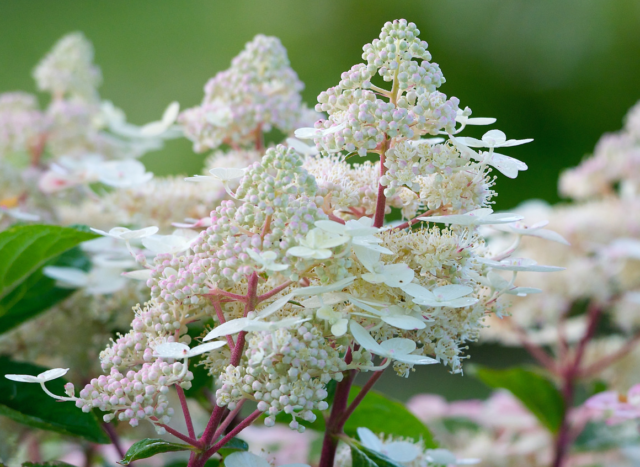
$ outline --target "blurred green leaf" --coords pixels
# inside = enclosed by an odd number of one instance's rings
[[[501,370],[490,369],[476,366],[473,372],[479,379],[489,386],[495,389],[505,389],[509,391],[516,397],[537,417],[541,424],[553,433],[557,433],[561,425],[565,408],[562,396],[552,381],[537,372],[521,367],[517,367]]]
[[[204,388],[213,388],[213,376],[209,374],[209,370],[204,365],[200,365],[200,363],[205,357],[205,355],[201,355],[191,359],[190,358],[189,365],[194,377],[192,381],[192,387],[184,391],[186,396],[186,397],[199,399],[201,395],[201,390]],[[192,339],[193,341],[203,335],[205,330],[205,323],[200,321],[188,324],[188,334]]]
[[[148,458],[160,453],[183,451],[192,450],[196,450],[196,448],[192,446],[184,444],[173,443],[160,439],[145,439],[135,443],[131,446],[122,460],[117,463],[123,465],[127,465],[136,460]]]
[[[352,467],[378,467],[376,463],[365,454],[362,450],[352,444],[351,447]]]
[[[218,453],[222,456],[225,457],[230,454],[237,451],[248,451],[249,447],[246,442],[238,438],[234,438],[231,439],[219,449]],[[218,440],[222,439],[222,435]]]
[[[0,359],[0,403],[0,415],[6,416],[20,423],[36,428],[57,432],[68,435],[80,437],[96,443],[109,444],[110,440],[101,427],[96,417],[91,413],[84,413],[71,402],[59,402],[44,393],[40,385],[32,383],[22,383],[9,380],[3,377],[7,374],[16,374],[37,375],[48,369],[32,364],[12,361],[4,355]],[[64,395],[65,379],[59,378],[46,383],[48,389],[55,394]]]
[[[426,448],[433,448],[437,447],[430,430],[401,403],[385,396],[375,391],[370,391],[359,405],[346,423],[344,429],[345,433],[352,437],[356,435],[357,428],[365,427],[377,434],[381,433],[410,438],[415,440],[422,439]],[[349,401],[350,403],[360,391],[359,387],[353,386],[350,392]]]
[[[96,238],[97,235],[71,228],[48,225],[23,225],[10,228],[0,233],[0,256],[2,260],[0,264],[0,299],[6,296],[28,277],[50,260],[84,241]]]

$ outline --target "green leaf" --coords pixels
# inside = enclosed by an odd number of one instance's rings
[[[401,403],[391,399],[376,391],[370,391],[355,410],[346,423],[344,429],[345,433],[352,437],[356,435],[357,428],[365,427],[377,434],[382,433],[389,435],[411,438],[415,440],[422,439],[426,448],[436,448],[437,446],[429,429]],[[359,387],[353,386],[350,392],[349,401],[350,403],[360,391]]]
[[[402,465],[394,461],[385,455],[365,447],[365,446],[355,440],[351,439],[348,443],[351,449],[352,459],[352,467],[402,467]]]
[[[218,453],[222,456],[225,457],[230,454],[237,451],[248,451],[249,446],[246,442],[238,438],[234,437],[227,442],[223,447],[219,449]],[[222,435],[218,440],[222,439]]]
[[[354,445],[351,445],[352,467],[378,467],[376,463],[371,459],[360,449]]]
[[[191,450],[196,450],[196,448],[192,446],[184,444],[173,443],[160,439],[144,439],[132,445],[127,452],[123,460],[117,462],[122,465],[127,465],[136,460],[148,458],[161,453],[182,451]]]
[[[0,233],[0,256],[2,260],[0,264],[0,299],[6,296],[28,277],[50,260],[84,241],[96,238],[95,234],[84,232],[71,228],[48,225],[23,225],[10,228]]]
[[[29,277],[0,301],[0,334],[4,333],[37,316],[73,294],[76,289],[68,289],[56,287],[54,280],[43,275],[41,271],[37,271]]]
[[[473,372],[479,379],[489,386],[496,389],[500,388],[508,390],[524,404],[538,419],[542,424],[553,433],[557,433],[560,427],[565,408],[562,396],[554,384],[544,376],[531,370],[520,367],[498,370],[475,366]]]
[[[187,467],[189,463],[185,460],[177,460],[179,461],[174,461],[167,464],[164,464],[164,467]],[[220,459],[210,458],[205,462],[204,467],[218,467],[220,464]]]
[[[9,380],[4,378],[4,374],[19,374],[36,375],[48,369],[32,364],[15,362],[3,355],[0,359],[0,414],[29,426],[73,436],[80,437],[96,443],[109,444],[110,440],[101,427],[96,417],[91,413],[84,413],[71,402],[59,402],[44,393],[40,385],[31,383],[22,383]],[[55,394],[64,395],[65,379],[59,378],[46,383],[48,389]]]

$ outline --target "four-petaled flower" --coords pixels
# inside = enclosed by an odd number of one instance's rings
[[[533,141],[533,139],[513,140],[507,140],[505,133],[499,130],[490,130],[483,135],[481,140],[469,137],[457,137],[454,139],[468,147],[483,148],[487,148],[510,147],[525,144]]]
[[[277,259],[277,255],[274,251],[257,252],[251,249],[246,250],[246,252],[253,260],[262,267],[257,271],[271,270],[269,271],[282,271],[288,268],[289,266],[285,264],[281,264],[275,263],[276,257]]]
[[[389,339],[378,344],[363,326],[352,320],[349,327],[356,342],[363,348],[374,354],[384,357],[390,360],[394,360],[411,365],[421,364],[432,364],[439,363],[435,359],[425,356],[412,354],[416,349],[416,343],[410,339],[400,338],[395,338]]]
[[[327,232],[319,228],[315,228],[308,232],[306,237],[300,240],[300,246],[296,246],[288,249],[286,254],[307,259],[328,259],[333,255],[332,248],[345,244],[350,240],[347,236],[338,235]]]
[[[417,284],[411,283],[401,288],[413,298],[413,302],[417,304],[434,307],[439,307],[460,308],[470,306],[478,302],[478,298],[468,297],[473,291],[472,287],[454,284],[437,287],[431,291]]]

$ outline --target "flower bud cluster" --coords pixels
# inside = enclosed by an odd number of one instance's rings
[[[57,42],[49,54],[45,56],[35,69],[33,75],[40,90],[49,92],[58,98],[65,97],[79,97],[83,99],[92,99],[96,97],[96,89],[101,81],[101,73],[99,68],[93,64],[94,51],[92,45],[82,33],[76,32],[65,36]]]
[[[303,433],[305,427],[296,422],[296,416],[311,423],[316,419],[313,410],[324,410],[329,406],[325,400],[327,396],[326,384],[332,380],[341,381],[347,365],[341,357],[338,350],[331,346],[320,329],[307,321],[296,329],[279,329],[274,332],[259,332],[253,333],[247,343],[245,354],[247,361],[246,366],[237,367],[229,366],[220,379],[221,386],[216,393],[216,401],[218,405],[232,407],[235,402],[248,397],[258,401],[258,409],[266,413],[265,425],[274,426],[276,415],[282,412],[291,415],[292,421],[289,426]]]
[[[372,163],[368,161],[361,163],[350,164],[340,156],[334,155],[322,157],[307,158],[304,163],[304,167],[314,176],[318,185],[318,195],[323,197],[323,208],[326,213],[337,215],[342,218],[358,218],[364,215],[372,215],[375,211],[380,170],[379,163]],[[403,187],[388,194],[386,212],[391,212],[391,208],[397,208],[402,210],[403,217],[410,218],[414,216],[419,206],[418,197]],[[352,209],[355,209],[358,214],[354,215]]]
[[[303,109],[300,93],[303,87],[295,72],[291,69],[286,50],[277,38],[257,35],[233,61],[230,68],[217,74],[205,85],[205,96],[201,105],[183,112],[179,120],[184,126],[186,136],[194,142],[194,149],[199,152],[208,149],[214,149],[224,142],[240,146],[250,145],[264,133],[276,128],[288,135],[302,119]]]
[[[413,23],[401,20],[385,24],[378,40],[364,46],[363,59],[367,60],[367,65],[359,64],[343,74],[339,85],[319,94],[316,108],[317,112],[328,112],[330,119],[317,122],[315,126],[319,131],[315,138],[315,143],[329,153],[341,151],[356,152],[363,157],[369,151],[379,150],[388,138],[411,139],[426,133],[435,134],[442,130],[450,133],[454,130],[459,101],[455,98],[447,100],[445,95],[435,90],[445,81],[438,66],[427,62],[431,57],[426,49],[427,43],[418,39],[419,32]],[[372,85],[370,80],[377,73],[386,81],[393,83],[393,90],[386,91]],[[380,99],[378,95],[388,97],[389,101]],[[421,59],[420,64],[413,59]]]
[[[224,201],[211,214],[211,224],[192,245],[193,255],[174,259],[163,259],[156,268],[149,283],[153,297],[168,303],[189,298],[198,302],[197,295],[207,293],[211,285],[223,289],[244,281],[247,274],[262,267],[246,253],[247,249],[276,252],[275,262],[294,266],[283,273],[297,281],[296,269],[304,268],[304,261],[286,257],[286,250],[297,243],[313,226],[314,222],[326,217],[318,207],[315,195],[317,189],[315,181],[302,166],[302,159],[294,150],[280,146],[268,150],[260,163],[256,163],[249,168],[241,181],[235,195],[244,202],[239,207],[232,201]],[[261,236],[261,231],[267,221],[270,229]],[[167,271],[168,266],[177,270]]]
[[[189,370],[185,372],[184,363],[178,362],[165,361],[159,359],[151,363],[144,363],[139,371],[130,370],[124,374],[112,367],[109,375],[102,375],[94,379],[81,390],[75,405],[88,413],[92,408],[97,408],[104,412],[112,412],[104,416],[104,421],[109,422],[115,418],[121,421],[126,421],[132,426],[137,426],[141,420],[155,417],[165,424],[169,422],[173,413],[173,409],[169,407],[167,396],[171,384],[178,384],[185,389],[190,389],[193,375]]]

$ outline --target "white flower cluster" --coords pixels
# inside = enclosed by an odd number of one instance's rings
[[[286,134],[290,133],[305,115],[306,111],[301,102],[300,90],[304,89],[295,72],[291,69],[285,48],[277,38],[257,35],[232,62],[230,68],[217,74],[205,85],[205,96],[201,105],[183,112],[179,120],[184,126],[186,136],[194,142],[194,149],[199,152],[209,149],[214,149],[224,143],[234,146],[252,146],[256,140],[262,138],[262,133],[275,128]]]

